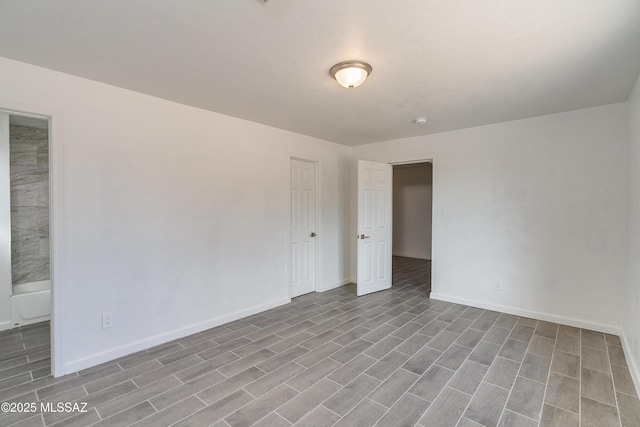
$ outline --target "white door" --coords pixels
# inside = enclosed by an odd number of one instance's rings
[[[315,163],[293,159],[291,159],[291,234],[290,259],[291,265],[290,280],[293,298],[316,290],[316,217],[315,194]]]
[[[357,263],[357,296],[363,295],[390,288],[392,283],[392,249],[392,165],[358,160],[358,180]]]

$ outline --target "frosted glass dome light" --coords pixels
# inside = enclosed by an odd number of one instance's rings
[[[369,64],[358,61],[346,61],[334,65],[330,70],[330,75],[342,86],[351,89],[360,86],[366,79],[373,69]]]

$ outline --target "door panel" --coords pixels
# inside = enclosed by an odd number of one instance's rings
[[[392,165],[359,160],[358,165],[358,200],[357,289],[357,294],[362,295],[390,288],[391,284],[391,277],[392,207],[391,203],[392,181]]]
[[[290,280],[293,298],[316,290],[316,234],[315,177],[315,163],[292,159],[291,164],[291,241],[290,252],[291,267]]]

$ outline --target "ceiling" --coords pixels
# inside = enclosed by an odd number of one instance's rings
[[[19,0],[0,0],[0,56],[72,74],[201,108],[348,145],[354,145],[459,129],[622,101],[626,100],[640,71],[640,0],[410,0],[394,1],[360,0],[213,0]],[[371,77],[361,86],[351,90],[340,87],[327,73],[333,64],[349,59],[364,60],[373,66]],[[412,124],[416,117],[428,117],[427,125]]]

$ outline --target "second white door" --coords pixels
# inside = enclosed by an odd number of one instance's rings
[[[387,164],[358,160],[358,179],[357,183],[358,197],[357,227],[358,231],[357,239],[357,295],[359,296],[390,288],[392,284],[392,217],[392,166]]]
[[[296,297],[316,290],[316,243],[317,239],[316,220],[315,185],[315,163],[306,161],[291,159],[291,234],[290,257],[291,266],[290,279],[292,292],[291,296]]]

